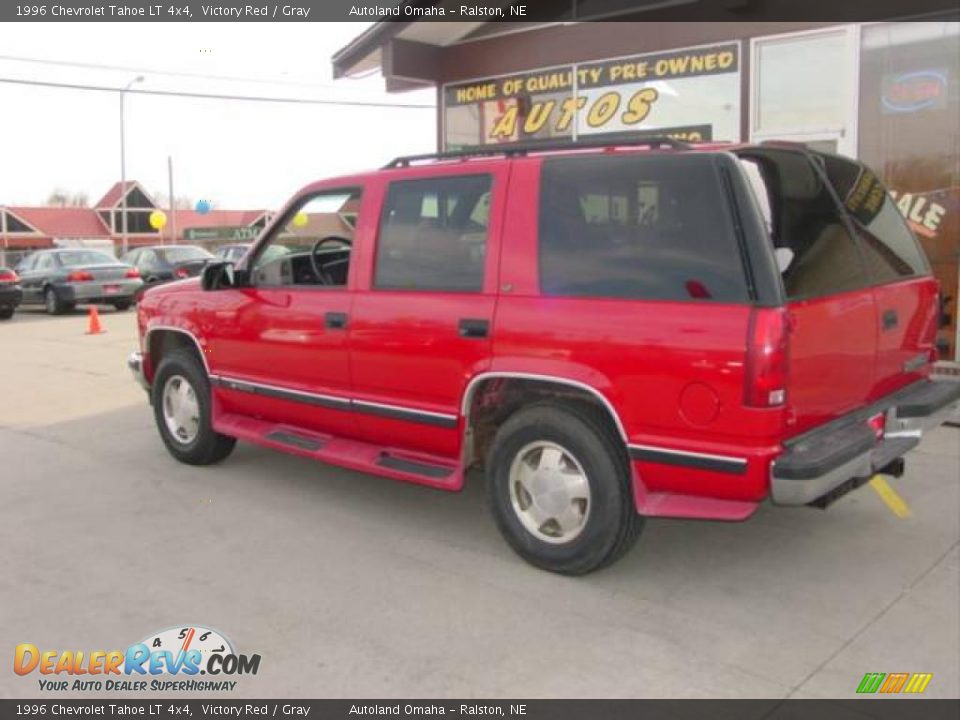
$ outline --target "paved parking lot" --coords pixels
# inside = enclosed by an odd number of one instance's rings
[[[514,556],[496,532],[476,480],[459,496],[390,482],[243,445],[219,467],[191,468],[172,461],[159,442],[144,395],[131,380],[124,359],[135,344],[134,314],[103,311],[106,334],[87,337],[83,312],[54,319],[29,310],[0,325],[0,635],[3,640],[0,697],[38,696],[37,676],[16,677],[9,664],[14,645],[27,641],[49,649],[120,649],[163,627],[197,623],[221,629],[242,652],[262,654],[260,674],[242,679],[233,697],[483,697],[851,697],[865,672],[933,672],[926,696],[960,697],[960,429],[941,428],[910,456],[907,476],[891,482],[914,512],[907,520],[895,517],[869,487],[848,496],[827,511],[764,507],[746,524],[651,520],[635,551],[610,570],[574,580],[536,571]]]

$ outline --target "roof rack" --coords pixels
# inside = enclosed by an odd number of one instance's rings
[[[611,138],[574,142],[570,140],[520,143],[507,145],[496,145],[488,147],[476,147],[468,149],[396,157],[381,169],[390,169],[408,167],[415,162],[431,160],[464,159],[472,157],[487,157],[501,155],[508,157],[522,156],[535,152],[562,150],[591,149],[633,146],[664,147],[675,150],[690,150],[691,144],[665,136],[652,136],[640,138],[618,139]]]

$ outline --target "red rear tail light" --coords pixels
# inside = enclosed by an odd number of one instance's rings
[[[175,271],[175,275],[179,278],[185,278],[189,276],[189,271],[185,268],[179,268]]]
[[[92,281],[94,278],[92,274],[88,272],[84,271],[75,271],[68,274],[67,281],[72,282],[81,282]]]
[[[15,282],[19,281],[19,276],[12,270],[4,269],[0,271],[0,282]]]
[[[782,308],[775,309],[756,309],[752,312],[748,334],[745,374],[745,406],[765,408],[785,405],[788,377],[790,320],[786,310]]]
[[[129,268],[125,273],[125,278],[140,278],[140,273],[137,268]]]

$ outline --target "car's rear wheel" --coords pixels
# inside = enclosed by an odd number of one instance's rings
[[[51,315],[58,315],[63,313],[67,308],[66,304],[60,298],[55,289],[51,286],[48,286],[44,292],[44,305],[47,313]]]
[[[494,516],[504,537],[518,554],[533,565],[555,572],[573,575],[585,574],[614,562],[634,544],[643,526],[643,518],[636,513],[631,494],[628,459],[619,438],[603,419],[589,408],[543,401],[517,412],[498,429],[487,459],[488,493]]]
[[[117,311],[127,311],[131,307],[132,301],[118,301],[113,303],[114,306]]]
[[[211,416],[210,386],[205,371],[195,353],[186,349],[177,349],[165,355],[161,361],[154,376],[151,392],[156,424],[165,445],[173,457],[186,464],[199,465],[213,464],[227,457],[235,447],[235,438],[216,433],[212,427]]]
[[[13,317],[14,313],[14,308],[9,306],[0,307],[0,320],[7,320]]]

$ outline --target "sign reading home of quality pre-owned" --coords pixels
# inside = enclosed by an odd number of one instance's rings
[[[558,138],[580,139],[603,134],[658,131],[685,140],[736,140],[739,136],[740,101],[739,72],[739,43],[731,43],[648,54],[552,68],[449,85],[444,88],[444,136],[447,149]],[[696,131],[680,132],[693,127]]]

